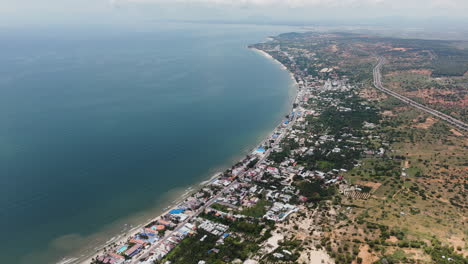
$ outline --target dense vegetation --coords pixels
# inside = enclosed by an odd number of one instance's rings
[[[241,214],[252,217],[259,218],[263,217],[265,214],[267,210],[266,207],[271,205],[271,202],[264,199],[260,200],[253,206],[254,207],[246,208],[239,213]]]
[[[333,186],[327,187],[323,185],[323,181],[315,180],[305,180],[298,183],[297,182],[297,187],[299,190],[301,195],[307,198],[311,201],[318,201],[322,200],[329,199],[335,194],[336,194],[336,188]]]
[[[244,240],[234,237],[228,237],[225,239],[223,245],[215,242],[219,239],[215,236],[200,229],[196,234],[188,237],[179,243],[176,248],[169,253],[164,259],[157,263],[163,263],[166,261],[170,261],[173,263],[195,264],[204,259],[207,263],[221,264],[228,263],[236,259],[244,260],[248,257],[249,253],[254,252],[258,250],[258,246],[255,242]]]

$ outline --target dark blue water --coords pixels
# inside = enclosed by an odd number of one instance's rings
[[[116,27],[26,29],[2,30],[0,37],[0,224],[1,236],[0,255],[3,263],[51,263],[90,242],[92,235],[102,231],[105,226],[164,203],[162,195],[173,189],[196,183],[208,177],[212,169],[227,164],[258,142],[262,136],[274,127],[287,110],[288,100],[292,87],[288,74],[276,64],[245,47],[281,30],[264,27],[173,24],[169,25],[126,26]]]

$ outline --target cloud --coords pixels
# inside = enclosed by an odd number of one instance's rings
[[[382,0],[119,0],[119,1],[139,3],[167,3],[208,4],[214,5],[237,6],[276,6],[299,7],[303,7],[323,5],[339,5],[370,4],[374,4],[384,1]]]
[[[180,17],[187,18],[191,16],[197,18],[202,17],[208,19],[247,19],[253,17],[259,18],[264,17],[273,20],[288,20],[307,21],[320,19],[342,21],[349,19],[366,19],[396,17],[404,17],[412,19],[436,17],[455,18],[466,18],[466,10],[468,10],[468,0],[463,0],[114,0],[112,1],[136,9],[141,5],[146,10],[159,10],[159,17],[171,15],[176,18]]]
[[[370,8],[379,7],[386,7],[398,9],[417,8],[421,9],[434,8],[454,9],[457,8],[468,8],[468,1],[464,0],[110,0],[114,2],[146,3],[169,4],[191,4],[224,6],[243,7],[279,7],[298,8],[321,7],[341,8],[352,7],[366,7]]]
[[[0,0],[0,26],[4,24],[38,22],[47,24],[51,21],[72,21],[72,23],[93,23],[97,21],[131,21],[152,19],[185,20],[250,20],[260,21],[263,17],[267,21],[283,21],[287,20],[302,21],[308,21],[320,19],[342,21],[350,18],[358,19],[396,17],[421,18],[439,17],[450,18],[456,17],[466,19],[466,10],[468,10],[468,0],[462,0],[40,0]]]

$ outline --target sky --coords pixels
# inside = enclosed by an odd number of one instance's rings
[[[361,21],[365,22],[379,20],[385,21],[397,17],[402,19],[417,20],[429,20],[433,18],[452,20],[467,20],[468,0],[462,0],[0,0],[0,26],[5,26],[19,24],[27,24],[110,23],[126,21],[154,20],[199,21],[212,21],[266,23],[299,22],[328,21],[342,22],[351,21]]]

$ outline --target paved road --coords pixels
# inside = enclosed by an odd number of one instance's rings
[[[174,234],[180,230],[184,225],[195,218],[207,208],[217,201],[218,198],[233,185],[238,182],[235,180],[228,185],[220,191],[195,212],[195,213],[182,222],[172,231],[165,235],[162,239],[158,241],[149,248],[145,250],[139,255],[135,256],[131,263],[131,264],[135,264],[140,263],[140,259],[145,259],[149,257],[150,252],[152,252]],[[273,144],[277,144],[283,139],[287,132],[294,124],[296,120],[296,114],[293,118],[289,123],[287,127],[285,127],[284,132],[277,138]],[[269,148],[264,154],[262,158],[258,160],[257,164],[259,164],[266,160],[273,148]],[[240,178],[244,176],[246,172],[244,171],[237,176]]]
[[[384,88],[381,82],[381,70],[382,66],[385,62],[385,58],[379,56],[377,65],[375,66],[373,70],[374,84],[375,88],[402,101],[418,109],[433,115],[443,120],[456,127],[465,131],[468,131],[468,125],[462,121],[454,118],[448,115],[436,110],[430,108],[414,101],[391,90]]]
[[[133,259],[130,263],[133,264],[141,263],[139,259],[144,259],[148,258],[150,253],[152,252],[174,234],[180,230],[184,225],[195,218],[207,208],[217,201],[218,198],[233,185],[238,182],[235,180],[228,185],[220,191],[195,212],[193,215],[189,216],[186,220],[182,222],[172,231],[165,235],[162,239],[158,241],[149,248],[140,253],[136,256]],[[292,128],[297,119],[297,115],[295,114],[292,119],[285,128],[278,138],[277,137],[272,145],[278,144],[284,137],[289,129]],[[259,164],[266,160],[273,148],[268,148],[265,152],[262,158],[257,161],[257,164]],[[242,178],[246,172],[239,173],[238,178]],[[299,93],[299,90],[296,94],[296,98],[294,98],[294,102],[296,100]],[[295,112],[304,110],[300,108]]]

